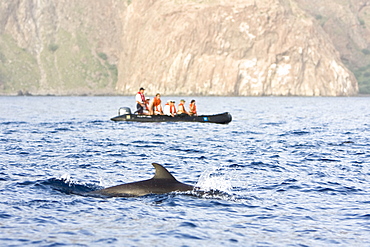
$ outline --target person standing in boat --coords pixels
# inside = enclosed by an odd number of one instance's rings
[[[178,109],[177,114],[188,114],[188,113],[185,108],[185,100],[181,99],[183,100],[180,100],[180,102],[178,106]]]
[[[158,92],[151,102],[149,106],[149,109],[150,115],[162,115],[164,114],[163,111],[161,104],[161,100],[160,98],[161,96]]]
[[[143,114],[144,109],[146,108],[145,106],[145,102],[146,102],[144,93],[145,89],[141,87],[139,90],[139,91],[136,95],[135,99],[137,104],[136,107],[137,105],[137,111],[134,113]]]
[[[192,116],[197,116],[197,111],[196,106],[194,98],[189,105],[189,115]]]
[[[165,115],[172,116],[172,117],[175,116],[176,112],[175,101],[171,100],[169,100],[164,107],[164,110],[163,111]]]

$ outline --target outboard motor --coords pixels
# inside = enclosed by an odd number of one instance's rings
[[[129,107],[122,107],[120,108],[119,109],[118,114],[119,116],[123,115],[127,115],[131,114],[131,111]]]

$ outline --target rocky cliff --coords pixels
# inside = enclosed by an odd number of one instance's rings
[[[333,0],[324,2],[317,0],[297,0],[299,6],[314,18],[317,24],[323,28],[330,38],[335,47],[340,53],[342,62],[355,74],[360,86],[360,92],[370,94],[370,8],[370,2],[363,0],[350,0],[346,1],[338,0]]]
[[[117,89],[125,93],[134,91],[137,87],[138,83],[148,88],[150,92],[161,92],[165,94],[237,95],[303,95],[307,96],[320,95],[352,95],[357,93],[357,84],[354,77],[341,62],[338,54],[327,35],[316,25],[311,17],[307,15],[291,1],[272,0],[214,1],[178,1],[158,0],[156,1],[136,1],[128,7],[123,38],[123,51],[119,65],[120,76],[117,85]]]
[[[319,96],[355,95],[358,91],[357,80],[342,61],[345,56],[338,52],[340,46],[336,45],[332,35],[326,31],[318,14],[311,9],[316,7],[297,0],[210,0],[206,1],[188,0],[157,0],[135,1],[111,0],[66,0],[52,1],[20,0],[10,1],[0,0],[0,94],[15,94],[20,90],[34,94],[134,94],[140,85],[146,87],[149,94],[156,93],[186,95],[290,95]]]
[[[1,0],[0,7],[0,92],[8,94],[14,94],[20,91],[36,94],[54,94],[58,95],[79,94],[109,94],[114,93],[117,79],[117,64],[121,50],[122,14],[125,10],[125,5],[122,1],[110,0],[61,0],[55,1],[17,0],[11,1]]]

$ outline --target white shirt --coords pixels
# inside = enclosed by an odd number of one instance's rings
[[[136,102],[144,103],[142,100],[141,95],[142,94],[137,93],[135,98]]]
[[[174,113],[171,113],[171,109],[171,105],[166,104],[164,107],[163,112],[165,115],[170,115],[168,116],[175,115],[176,113],[176,107],[173,105],[172,107],[174,107]]]
[[[170,111],[170,105],[166,104],[164,107],[163,112],[166,116],[167,115],[171,116],[172,115]]]

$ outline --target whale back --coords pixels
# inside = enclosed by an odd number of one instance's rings
[[[194,186],[185,184],[178,181],[175,178],[167,169],[160,165],[156,163],[152,163],[155,169],[155,175],[151,179],[119,185],[87,193],[91,195],[116,196],[124,197],[135,196],[141,196],[149,194],[160,194],[167,193],[175,191],[190,191],[194,189]]]

